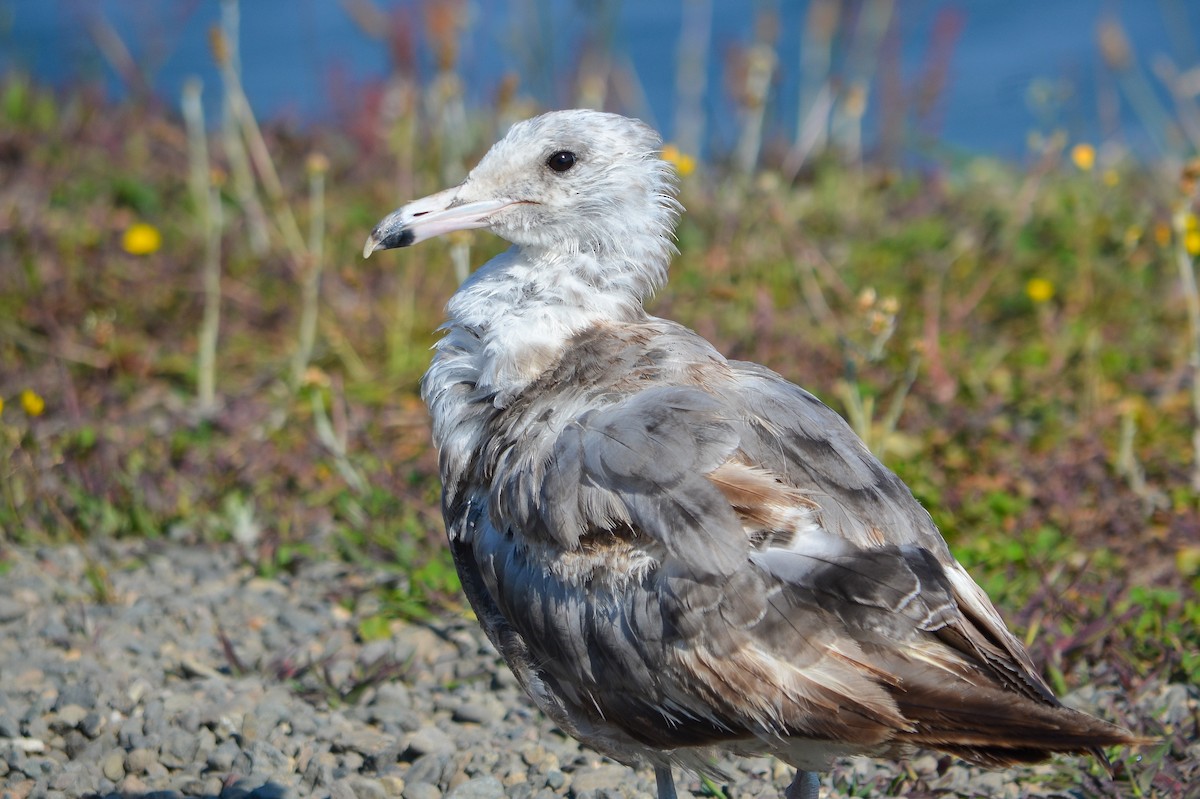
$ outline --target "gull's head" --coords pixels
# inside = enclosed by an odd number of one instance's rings
[[[549,113],[515,124],[501,141],[497,142],[460,185],[403,206],[382,220],[371,233],[364,248],[364,258],[376,250],[407,246],[455,230],[485,228],[520,247],[603,253],[645,251],[647,256],[667,256],[679,206],[674,197],[674,172],[659,156],[661,140],[656,132],[640,121],[613,114],[587,110],[569,110]]]

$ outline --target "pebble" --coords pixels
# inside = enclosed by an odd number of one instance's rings
[[[28,611],[25,605],[14,600],[4,597],[0,597],[0,623],[6,623],[16,621],[24,617]]]
[[[77,704],[68,704],[61,707],[50,722],[50,728],[56,732],[63,733],[73,730],[80,725],[89,713],[85,708]]]
[[[451,751],[456,747],[450,736],[437,727],[430,725],[419,729],[408,738],[408,750],[415,755],[437,754]]]
[[[124,765],[126,774],[145,774],[153,765],[158,763],[158,758],[157,753],[149,749],[143,748],[137,748],[127,752]]]
[[[0,610],[0,797],[180,799],[197,795],[214,799],[388,799],[637,799],[655,794],[653,772],[611,764],[565,736],[534,710],[475,623],[450,617],[427,624],[392,623],[393,637],[364,644],[355,638],[360,620],[381,610],[370,585],[386,585],[391,576],[327,559],[305,564],[276,580],[258,576],[234,547],[193,545],[162,539],[96,542],[35,552],[9,547]],[[917,781],[904,784],[916,795],[1049,796],[1029,786],[1072,783],[1079,766],[1068,757],[1054,761],[1019,793],[1022,770],[987,772],[921,754],[909,764]],[[1095,680],[1073,698],[1109,717],[1145,715],[1171,726],[1186,742],[1196,741],[1199,689],[1179,683],[1153,683],[1140,689],[1134,710],[1115,676]],[[720,786],[730,797],[778,799],[791,771],[767,758],[721,760],[733,777]],[[863,758],[844,761],[824,778],[828,795],[884,795],[901,770],[895,764]],[[100,605],[80,589],[88,563],[106,564],[115,602]],[[1175,772],[1200,785],[1200,748],[1185,743]],[[700,791],[700,781],[676,770],[680,795]],[[353,612],[337,603],[346,590],[362,592]],[[372,684],[372,669],[392,670],[392,675]]]
[[[403,790],[401,796],[405,799],[441,799],[442,795],[442,791],[435,785],[425,782],[407,782]]]
[[[114,751],[105,757],[101,765],[102,772],[105,777],[114,782],[120,781],[126,775],[125,764],[125,754],[121,751]]]
[[[618,788],[629,779],[629,770],[622,766],[614,764],[603,764],[598,766],[580,769],[573,774],[571,783],[573,793],[577,796],[590,793],[594,794],[600,791]]]
[[[502,799],[505,795],[504,787],[500,781],[492,776],[484,776],[468,780],[451,789],[446,795],[446,799]]]

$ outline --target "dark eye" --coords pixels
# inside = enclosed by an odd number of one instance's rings
[[[574,153],[565,150],[556,152],[550,156],[547,162],[547,166],[552,170],[560,173],[565,172],[571,168],[576,162],[576,157]]]

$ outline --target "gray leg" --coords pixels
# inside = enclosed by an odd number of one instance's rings
[[[794,779],[785,792],[786,799],[819,799],[819,791],[820,783],[818,773],[798,770]]]
[[[658,799],[677,799],[671,768],[668,766],[656,766],[655,773],[658,792]]]

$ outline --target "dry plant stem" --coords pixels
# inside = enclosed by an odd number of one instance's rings
[[[266,254],[270,246],[269,221],[257,193],[245,146],[242,140],[236,111],[233,107],[230,95],[227,91],[224,101],[225,111],[222,127],[223,139],[232,177],[233,189],[238,202],[247,217],[249,242],[253,253],[259,256]],[[238,43],[240,39],[240,10],[236,0],[223,0],[221,7],[221,24],[226,45],[224,55],[235,74],[240,74],[241,65]]]
[[[919,355],[914,355],[909,363],[902,381],[896,386],[880,424],[882,428],[882,442],[886,442],[896,430],[908,395],[919,374],[921,359]]]
[[[1115,467],[1118,473],[1125,478],[1134,492],[1145,500],[1149,497],[1144,469],[1138,460],[1134,446],[1137,429],[1137,419],[1135,410],[1124,410],[1121,415],[1120,439]]]
[[[1169,154],[1170,148],[1164,137],[1164,132],[1172,129],[1170,115],[1163,106],[1156,91],[1136,60],[1131,54],[1124,63],[1110,64],[1116,73],[1120,88],[1142,124],[1143,129],[1161,154]],[[1121,37],[1125,37],[1124,31],[1120,27],[1120,23],[1111,19],[1106,23],[1115,27]],[[1130,46],[1126,38],[1126,47]]]
[[[216,349],[219,333],[221,290],[220,257],[221,211],[219,190],[212,184],[209,169],[209,158],[201,98],[202,85],[198,79],[192,79],[185,84],[182,97],[182,109],[188,136],[189,170],[189,184],[193,202],[204,235],[205,247],[202,276],[204,305],[198,344],[197,380],[198,386],[197,402],[201,413],[208,413],[215,407],[216,363]]]
[[[789,149],[781,170],[788,180],[794,180],[810,156],[823,150],[827,141],[831,112],[836,98],[831,87],[827,84],[821,88],[808,109],[808,114],[803,119],[795,144]]]
[[[198,358],[198,399],[201,412],[210,412],[215,408],[216,356],[220,319],[221,281],[221,241],[222,215],[220,193],[216,186],[212,184],[209,188],[203,277],[204,301],[204,312],[200,334]]]
[[[102,57],[125,83],[128,88],[135,94],[146,96],[150,94],[150,90],[132,54],[116,29],[100,11],[88,15],[86,26],[91,37]]]
[[[288,251],[297,262],[303,261],[306,249],[303,236],[286,199],[282,185],[261,132],[243,89],[237,64],[236,0],[225,0],[222,5],[222,33],[226,53],[217,59],[228,106],[241,131],[248,152],[271,206],[275,221]]]
[[[613,102],[617,107],[636,109],[636,113],[643,118],[651,118],[650,104],[648,100],[644,85],[640,79],[638,71],[632,60],[627,56],[617,58],[617,63],[610,73],[610,79]]]
[[[240,134],[233,109],[227,105],[224,124],[222,128],[225,153],[229,163],[233,189],[239,205],[246,214],[249,244],[253,255],[260,256],[266,254],[270,246],[269,220],[257,193],[245,146]]]
[[[347,444],[344,432],[340,436],[335,432],[325,408],[320,392],[313,392],[310,399],[313,418],[318,439],[333,457],[335,466],[351,489],[360,494],[366,493],[367,482],[347,457]]]
[[[712,23],[712,0],[683,0],[681,28],[676,54],[676,76],[675,141],[682,152],[690,154],[700,154],[704,130],[704,109],[703,102],[707,76],[707,61]]]
[[[1193,148],[1200,148],[1200,108],[1197,104],[1194,92],[1176,66],[1168,57],[1160,55],[1156,58],[1153,68],[1156,75],[1169,92],[1175,109],[1175,115],[1180,127],[1190,141]],[[1189,77],[1195,70],[1188,70]]]
[[[296,388],[300,385],[312,355],[317,329],[320,283],[323,270],[323,260],[325,217],[324,199],[325,183],[325,169],[313,166],[309,171],[309,181],[310,223],[307,268],[302,288],[302,299],[298,345],[292,361],[292,383]]]
[[[791,168],[786,171],[794,176],[808,155],[822,153],[828,144],[830,114],[836,93],[832,87],[833,41],[839,24],[840,6],[837,0],[813,0],[808,9],[803,29],[799,68],[801,91],[795,138],[787,159]]]
[[[345,373],[352,381],[363,382],[373,379],[373,373],[355,349],[351,341],[336,324],[326,317],[325,321],[319,325],[323,340],[338,360]]]
[[[735,153],[735,164],[741,174],[749,174],[756,168],[762,142],[767,95],[775,69],[777,58],[774,50],[768,43],[760,41],[752,45],[747,54],[747,73],[742,91],[744,95],[741,128]]]
[[[848,90],[844,92],[834,112],[834,123],[831,128],[835,143],[847,157],[850,163],[860,168],[862,164],[862,122],[867,106],[867,98],[873,74],[877,71],[879,54],[894,11],[894,0],[870,0],[864,6],[857,22],[858,29],[853,37],[848,70]]]
[[[409,264],[398,285],[390,323],[388,327],[388,370],[393,375],[403,375],[412,367],[416,356],[414,338],[416,310],[415,306],[416,296],[417,268],[416,264]]]
[[[1189,323],[1189,363],[1191,374],[1193,417],[1193,456],[1192,489],[1200,492],[1200,298],[1192,259],[1185,245],[1187,229],[1187,208],[1181,205],[1172,216],[1176,255]]]

